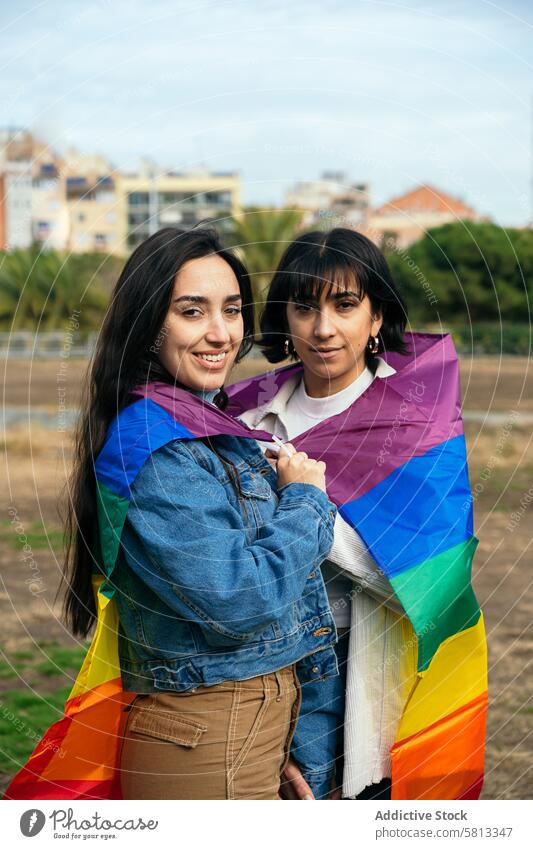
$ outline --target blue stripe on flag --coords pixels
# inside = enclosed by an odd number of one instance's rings
[[[472,499],[468,476],[465,438],[461,435],[439,444],[421,456],[412,458],[359,498],[340,507],[340,514],[360,535],[383,572],[390,578],[470,538],[473,534]]]
[[[173,440],[195,437],[188,429],[173,418],[171,414],[149,399],[142,399],[123,409],[110,427],[106,442],[95,463],[96,479],[114,493],[125,498],[130,498],[130,487],[145,462],[154,451]]]

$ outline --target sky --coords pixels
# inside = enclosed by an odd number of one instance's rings
[[[143,157],[179,171],[204,166],[217,171],[240,171],[245,204],[279,205],[294,182],[317,179],[324,170],[344,170],[348,182],[368,182],[375,206],[423,182],[429,183],[463,199],[504,226],[522,225],[531,220],[533,4],[521,0],[500,4],[483,0],[439,2],[360,0],[230,0],[93,0],[86,2],[0,0],[0,126],[30,127],[60,152],[72,145],[85,152],[100,152],[118,168],[135,169]]]

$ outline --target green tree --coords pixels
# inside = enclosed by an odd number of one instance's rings
[[[234,248],[241,253],[250,275],[257,315],[261,311],[272,276],[284,251],[297,234],[302,221],[303,212],[297,210],[248,207],[235,222],[225,240],[227,245]]]
[[[80,273],[73,257],[65,257],[54,251],[42,251],[37,245],[27,250],[16,250],[2,255],[0,261],[0,324],[3,329],[42,331],[61,330],[75,311],[80,330],[90,330],[98,326],[102,318],[108,299],[99,278],[87,270]]]
[[[466,322],[508,321],[529,323],[529,305],[532,296],[533,248],[533,231],[510,229],[506,230],[490,223],[455,222],[430,230],[423,238],[405,250],[392,250],[387,257],[390,267],[406,298],[413,323],[437,322]]]
[[[109,254],[105,254],[98,252],[88,252],[79,254],[70,254],[68,260],[70,266],[74,269],[76,273],[84,279],[94,280],[103,291],[110,294],[120,274],[125,262],[125,258]]]
[[[39,263],[39,252],[35,247],[28,250],[19,249],[3,254],[0,266],[0,321],[4,329],[10,329],[33,330],[38,326],[46,296],[46,292],[40,272]]]

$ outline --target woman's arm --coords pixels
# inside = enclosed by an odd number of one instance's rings
[[[326,557],[331,546],[336,508],[319,488],[310,484],[290,483],[278,490],[279,502],[271,520],[259,529],[259,538],[250,544],[241,512],[228,499],[225,487],[216,477],[198,464],[184,442],[175,442],[155,452],[140,472],[132,488],[132,498],[126,522],[134,532],[131,547],[124,550],[129,565],[141,579],[180,616],[195,621],[220,642],[245,641],[283,615],[289,605],[301,596],[309,575]],[[135,558],[133,550],[138,544],[141,556]]]
[[[405,610],[398,600],[391,585],[370,554],[364,542],[357,533],[338,513],[334,525],[334,542],[327,559],[349,576],[368,594],[396,612],[403,614]]]
[[[405,610],[397,598],[391,585],[370,554],[365,544],[357,532],[337,513],[335,520],[333,545],[327,558],[331,562],[348,576],[369,595],[401,615]],[[277,416],[273,418],[266,417],[259,423],[261,428],[274,432],[274,422],[278,425],[277,430],[286,433],[286,429]],[[264,449],[267,459],[275,466],[275,455],[270,444],[264,443]]]

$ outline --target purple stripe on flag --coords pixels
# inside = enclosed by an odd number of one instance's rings
[[[256,431],[249,428],[244,422],[238,421],[229,414],[188,391],[162,382],[156,382],[136,387],[132,393],[132,399],[148,398],[168,412],[197,438],[216,435],[227,435],[271,441],[271,434],[264,431]]]
[[[328,494],[338,506],[359,498],[412,458],[423,455],[437,445],[464,433],[460,412],[458,359],[450,335],[422,334],[406,334],[406,342],[410,351],[408,355],[391,354],[384,356],[396,370],[396,374],[375,380],[349,409],[320,423],[291,441],[297,447],[316,459],[324,459],[327,469]],[[227,390],[231,398],[230,410],[234,416],[271,400],[286,380],[302,370],[301,364],[296,364],[240,382]]]

